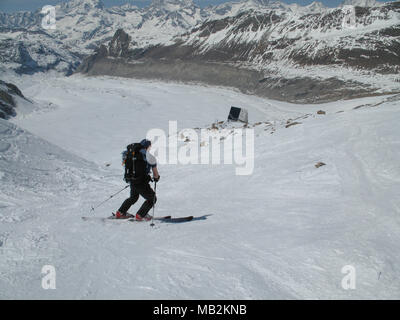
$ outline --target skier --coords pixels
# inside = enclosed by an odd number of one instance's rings
[[[155,193],[148,183],[152,180],[150,176],[150,170],[152,170],[154,182],[158,182],[160,178],[157,168],[156,159],[150,154],[148,152],[151,147],[151,140],[143,139],[137,149],[141,156],[141,161],[145,160],[143,168],[138,167],[141,172],[135,172],[136,177],[140,176],[141,178],[132,179],[125,177],[126,181],[130,183],[130,197],[124,201],[114,216],[118,219],[123,219],[132,217],[127,212],[132,205],[136,203],[140,195],[146,200],[140,208],[135,217],[139,221],[143,220],[148,221],[153,218],[148,213],[157,200]]]

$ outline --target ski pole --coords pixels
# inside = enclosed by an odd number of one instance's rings
[[[154,227],[152,226],[156,225],[154,223],[155,205],[156,193],[156,189],[157,181],[154,181],[154,190],[153,205],[153,209],[152,222],[150,226]]]
[[[91,207],[91,211],[95,212],[94,211],[94,210],[102,205],[124,190],[129,187],[129,184],[126,186],[125,187],[114,194],[112,195],[108,198],[99,204],[95,206],[93,206]]]

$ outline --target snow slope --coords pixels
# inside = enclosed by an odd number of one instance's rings
[[[19,116],[11,122],[0,121],[0,171],[1,187],[0,226],[0,297],[4,298],[143,299],[228,298],[247,299],[333,299],[365,299],[400,298],[399,244],[400,202],[397,196],[400,190],[399,96],[373,97],[318,105],[297,105],[249,96],[227,89],[103,77],[87,78],[80,76],[53,78],[36,76],[12,79],[28,98],[45,105],[52,101],[54,108]],[[167,128],[169,120],[178,120],[178,129],[208,127],[217,120],[225,120],[231,104],[249,109],[250,125],[255,131],[255,166],[253,175],[235,176],[234,165],[160,165],[161,180],[157,187],[159,198],[155,214],[209,216],[184,224],[157,224],[155,229],[145,223],[81,221],[81,215],[90,215],[89,208],[123,187],[120,153],[127,143],[140,139],[152,128]],[[57,272],[57,290],[41,289],[41,267],[46,264],[54,265]],[[343,290],[341,269],[346,265],[355,266],[357,274],[356,290]],[[96,210],[95,217],[104,217],[117,208],[128,193],[124,192]],[[301,122],[286,128],[287,120]],[[315,165],[319,160],[327,164],[317,169]],[[327,115],[316,115],[318,109],[326,110]]]

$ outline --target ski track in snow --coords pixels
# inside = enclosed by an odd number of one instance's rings
[[[352,108],[381,101],[387,97],[375,97],[313,105],[298,105],[241,94],[230,89],[106,77],[88,78],[77,76],[66,78],[50,78],[35,76],[14,79],[26,96],[38,104],[38,109],[20,115],[11,122],[0,120],[0,298],[57,299],[125,299],[298,299],[365,299],[400,298],[399,245],[400,183],[399,126],[399,101],[395,99],[375,107]],[[178,120],[178,129],[210,126],[215,120],[225,120],[231,105],[248,108],[250,123],[269,122],[255,126],[255,169],[251,176],[235,176],[234,165],[160,165],[161,180],[157,187],[158,197],[156,215],[187,216],[208,216],[197,221],[179,224],[156,223],[155,229],[147,223],[132,223],[125,221],[103,222],[99,220],[82,221],[81,216],[92,216],[89,209],[123,187],[120,154],[127,144],[140,139],[152,128],[167,129],[169,120]],[[43,290],[41,268],[47,264],[54,265],[57,273],[57,290]],[[342,269],[346,265],[355,266],[357,274],[357,287],[354,291],[341,289]],[[129,192],[125,191],[95,210],[95,217],[105,217],[117,209]],[[300,124],[285,128],[287,119],[299,119]],[[315,168],[317,161],[325,162],[326,166]],[[327,115],[316,115],[319,109],[325,110]],[[58,107],[48,109],[49,102]]]

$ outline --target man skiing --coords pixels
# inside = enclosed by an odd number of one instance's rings
[[[151,169],[152,171],[154,181],[158,182],[160,178],[157,168],[156,159],[151,155],[148,152],[151,147],[151,141],[144,139],[138,144],[133,144],[128,146],[128,153],[131,147],[135,162],[130,169],[125,171],[125,181],[130,183],[130,197],[124,201],[115,215],[116,219],[122,219],[132,217],[127,212],[132,205],[136,203],[140,195],[146,200],[140,208],[135,217],[136,220],[141,221],[143,220],[148,221],[153,218],[148,213],[149,211],[157,201],[155,193],[148,183],[152,180],[149,174]],[[125,151],[124,156],[126,155],[127,151]]]

